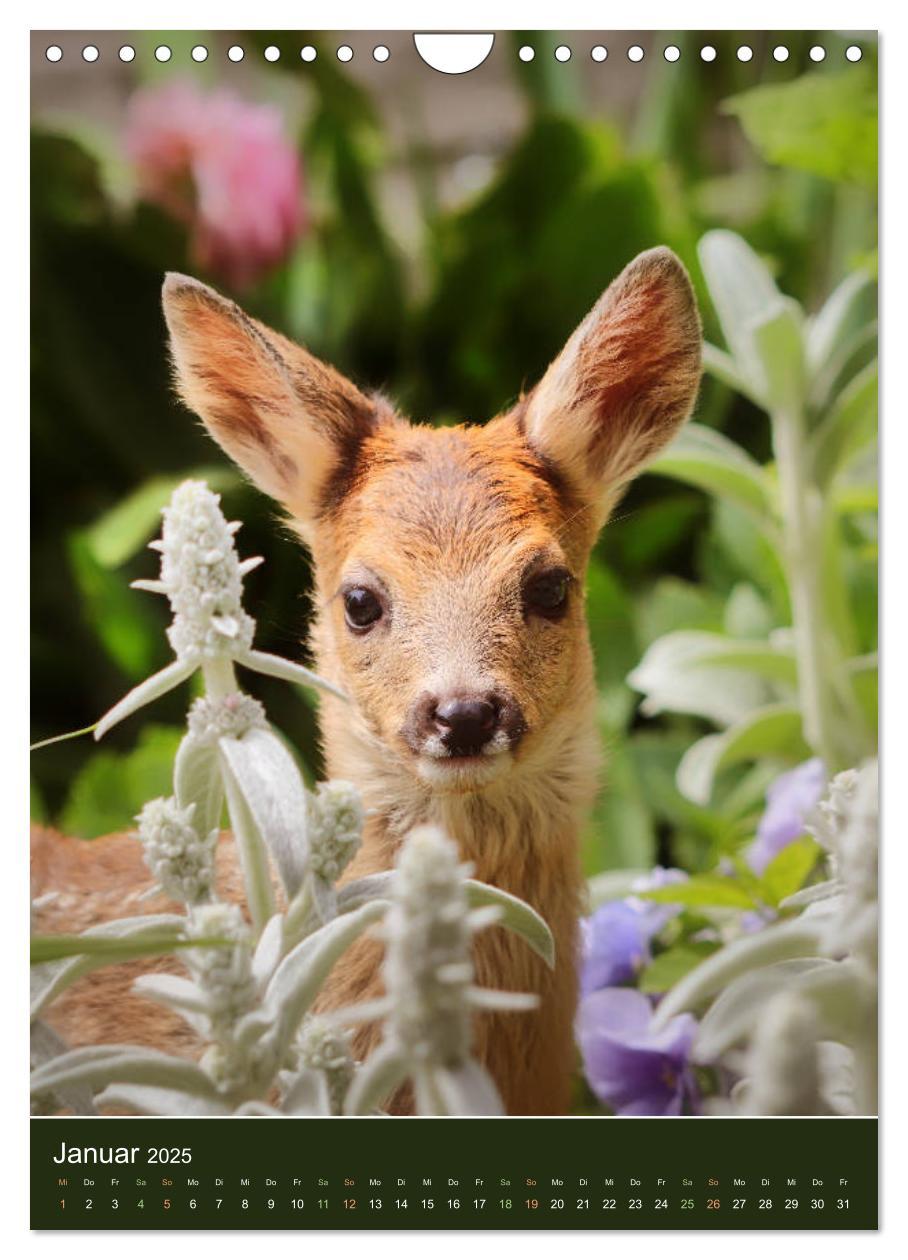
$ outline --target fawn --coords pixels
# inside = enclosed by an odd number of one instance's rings
[[[671,438],[692,410],[700,376],[701,332],[694,296],[685,270],[670,249],[657,248],[637,256],[608,288],[533,390],[484,426],[439,428],[407,423],[383,397],[363,393],[351,382],[198,281],[172,273],[164,282],[163,299],[179,395],[253,482],[281,505],[314,559],[318,616],[313,635],[318,670],[350,694],[352,705],[324,696],[321,718],[328,775],[356,783],[370,812],[362,848],[346,878],[390,868],[399,838],[418,822],[438,822],[475,866],[476,876],[526,899],[548,922],[556,940],[557,964],[551,973],[523,942],[495,928],[475,942],[477,983],[541,995],[533,1013],[477,1016],[476,1053],[491,1071],[510,1114],[558,1114],[566,1111],[573,1056],[577,920],[584,907],[577,832],[597,789],[599,760],[592,659],[584,613],[584,574],[596,536],[628,480]],[[39,843],[36,878],[45,887],[67,883],[78,904],[62,926],[71,931],[123,913],[126,894],[146,884],[139,845],[120,837],[88,844],[46,836]],[[75,1045],[95,1039],[105,1018],[108,1039],[175,1046],[180,1036],[170,1014],[126,993],[130,969],[104,970],[66,1005],[56,1023]],[[344,1006],[380,992],[381,944],[365,937],[344,956],[329,979],[322,1006]],[[358,1031],[357,1052],[365,1055],[379,1034],[374,1024]]]

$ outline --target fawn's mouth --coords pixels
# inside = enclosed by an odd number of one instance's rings
[[[424,754],[416,757],[416,769],[420,778],[436,790],[445,793],[464,793],[478,790],[490,784],[506,773],[513,760],[510,751],[506,749],[497,749],[469,755],[451,755],[442,757]]]

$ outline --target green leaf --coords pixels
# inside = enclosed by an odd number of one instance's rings
[[[858,270],[849,274],[836,288],[816,315],[807,321],[807,358],[810,377],[815,378],[847,344],[854,335],[865,331],[868,324],[875,321],[877,314],[877,297],[875,280],[866,270]]]
[[[761,395],[768,410],[796,414],[803,405],[806,389],[804,319],[802,310],[792,299],[780,298],[752,328],[753,345],[759,358],[762,381]]]
[[[667,904],[678,904],[686,906],[723,907],[746,909],[755,909],[759,902],[734,878],[720,875],[695,875],[685,882],[634,894],[644,899]]]
[[[864,65],[837,73],[813,72],[784,84],[765,84],[724,101],[724,110],[737,116],[748,138],[770,163],[790,167],[838,181],[857,182],[873,189],[877,180],[878,119],[876,73]]]
[[[800,890],[822,856],[823,850],[812,838],[805,836],[788,844],[769,863],[762,875],[761,886],[766,901],[772,906],[777,906],[786,898]]]
[[[173,763],[183,734],[181,728],[151,725],[143,729],[133,750],[123,753],[102,749],[91,756],[74,779],[59,821],[60,828],[65,834],[87,839],[131,828],[143,805],[152,798],[171,795]]]
[[[70,534],[66,542],[70,566],[81,598],[81,611],[111,659],[130,680],[147,676],[161,656],[161,623],[150,608],[142,606],[142,598],[129,588],[120,576],[112,573],[98,562],[84,532]]]
[[[718,944],[711,942],[697,942],[692,941],[672,947],[660,954],[643,970],[638,978],[637,987],[642,993],[662,994],[674,986],[678,981],[718,948]]]
[[[775,704],[766,706],[740,720],[723,733],[703,737],[688,750],[678,768],[677,780],[680,791],[691,800],[704,805],[710,801],[715,778],[720,770],[740,762],[770,756],[796,761],[806,758],[811,753],[803,735],[800,711],[792,705]]]
[[[192,947],[228,945],[229,941],[219,938],[186,940],[182,927],[178,931],[113,938],[91,937],[84,935],[61,934],[57,935],[39,935],[31,937],[30,961],[32,965],[78,956],[102,960],[104,964],[127,961],[141,957],[168,954],[175,950]]]
[[[555,962],[555,946],[551,931],[543,918],[526,902],[499,888],[469,878],[466,882],[467,895],[470,906],[475,907],[493,905],[501,911],[501,917],[495,925],[516,933],[553,969]]]
[[[810,444],[812,465],[818,484],[822,487],[827,485],[841,468],[875,439],[877,431],[878,401],[878,362],[874,360],[858,373],[847,385],[829,413],[811,436]]]
[[[762,518],[771,512],[771,502],[763,468],[740,447],[716,431],[692,422],[685,426],[660,456],[648,465],[647,472],[669,476],[720,497],[727,498]]]
[[[174,490],[187,478],[205,481],[214,492],[231,489],[241,484],[240,475],[224,465],[199,467],[173,476],[157,476],[146,481],[84,531],[84,536],[92,555],[98,564],[109,569],[117,568],[137,552],[157,531],[160,525],[162,508],[168,503]]]

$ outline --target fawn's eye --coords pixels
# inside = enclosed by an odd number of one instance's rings
[[[343,595],[346,622],[350,628],[356,631],[363,631],[368,629],[382,617],[383,609],[380,599],[372,590],[361,586],[356,586],[347,590]]]
[[[525,611],[549,618],[554,619],[562,615],[566,608],[571,576],[566,569],[559,567],[536,574],[527,581],[524,587],[523,597]]]

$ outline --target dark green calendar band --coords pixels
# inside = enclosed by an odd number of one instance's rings
[[[873,1119],[615,1119],[574,1117],[554,1119],[80,1119],[34,1119],[31,1123],[31,1224],[34,1229],[788,1229],[872,1230],[877,1227],[877,1121]]]

